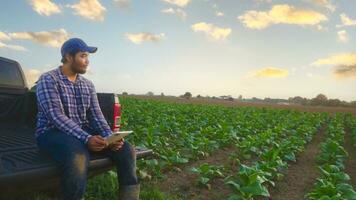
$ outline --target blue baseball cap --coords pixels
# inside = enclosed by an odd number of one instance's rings
[[[63,58],[67,53],[76,53],[80,51],[85,52],[94,53],[97,51],[97,47],[88,46],[82,39],[78,38],[71,38],[64,42],[61,48],[61,54]]]

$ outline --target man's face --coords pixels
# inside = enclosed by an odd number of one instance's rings
[[[72,59],[71,65],[70,65],[73,72],[77,73],[82,74],[86,73],[87,68],[89,64],[89,59],[88,61],[89,53],[87,52],[79,52],[75,54],[74,59],[73,61]]]

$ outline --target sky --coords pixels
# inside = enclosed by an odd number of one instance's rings
[[[97,92],[107,92],[137,94],[144,94],[151,90],[154,94],[181,95],[188,91],[194,95],[211,96],[231,95],[235,97],[241,95],[245,98],[285,98],[297,96],[312,98],[321,93],[328,97],[349,101],[356,101],[356,0],[301,0],[297,1],[261,0],[62,0],[5,0],[0,3],[0,56],[16,60],[21,64],[31,87],[41,74],[59,66],[61,58],[60,49],[63,42],[70,38],[79,37],[89,45],[98,47],[98,52],[89,55],[89,70],[84,76],[93,81]]]

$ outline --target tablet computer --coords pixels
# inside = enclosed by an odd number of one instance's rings
[[[115,132],[107,138],[108,143],[110,144],[115,143],[115,142],[120,140],[133,132],[134,131],[117,131],[119,132]]]

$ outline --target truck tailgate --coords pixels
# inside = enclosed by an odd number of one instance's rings
[[[21,187],[21,183],[28,185],[29,182],[34,183],[38,180],[50,179],[56,177],[58,177],[59,173],[53,160],[46,154],[40,151],[37,146],[34,134],[34,130],[23,126],[17,126],[9,124],[0,124],[0,188],[16,185],[16,187]],[[90,173],[96,170],[101,170],[110,168],[114,166],[109,157],[99,153],[91,154],[89,169],[89,173]],[[136,147],[137,158],[142,158],[151,155],[152,151],[144,148]]]

